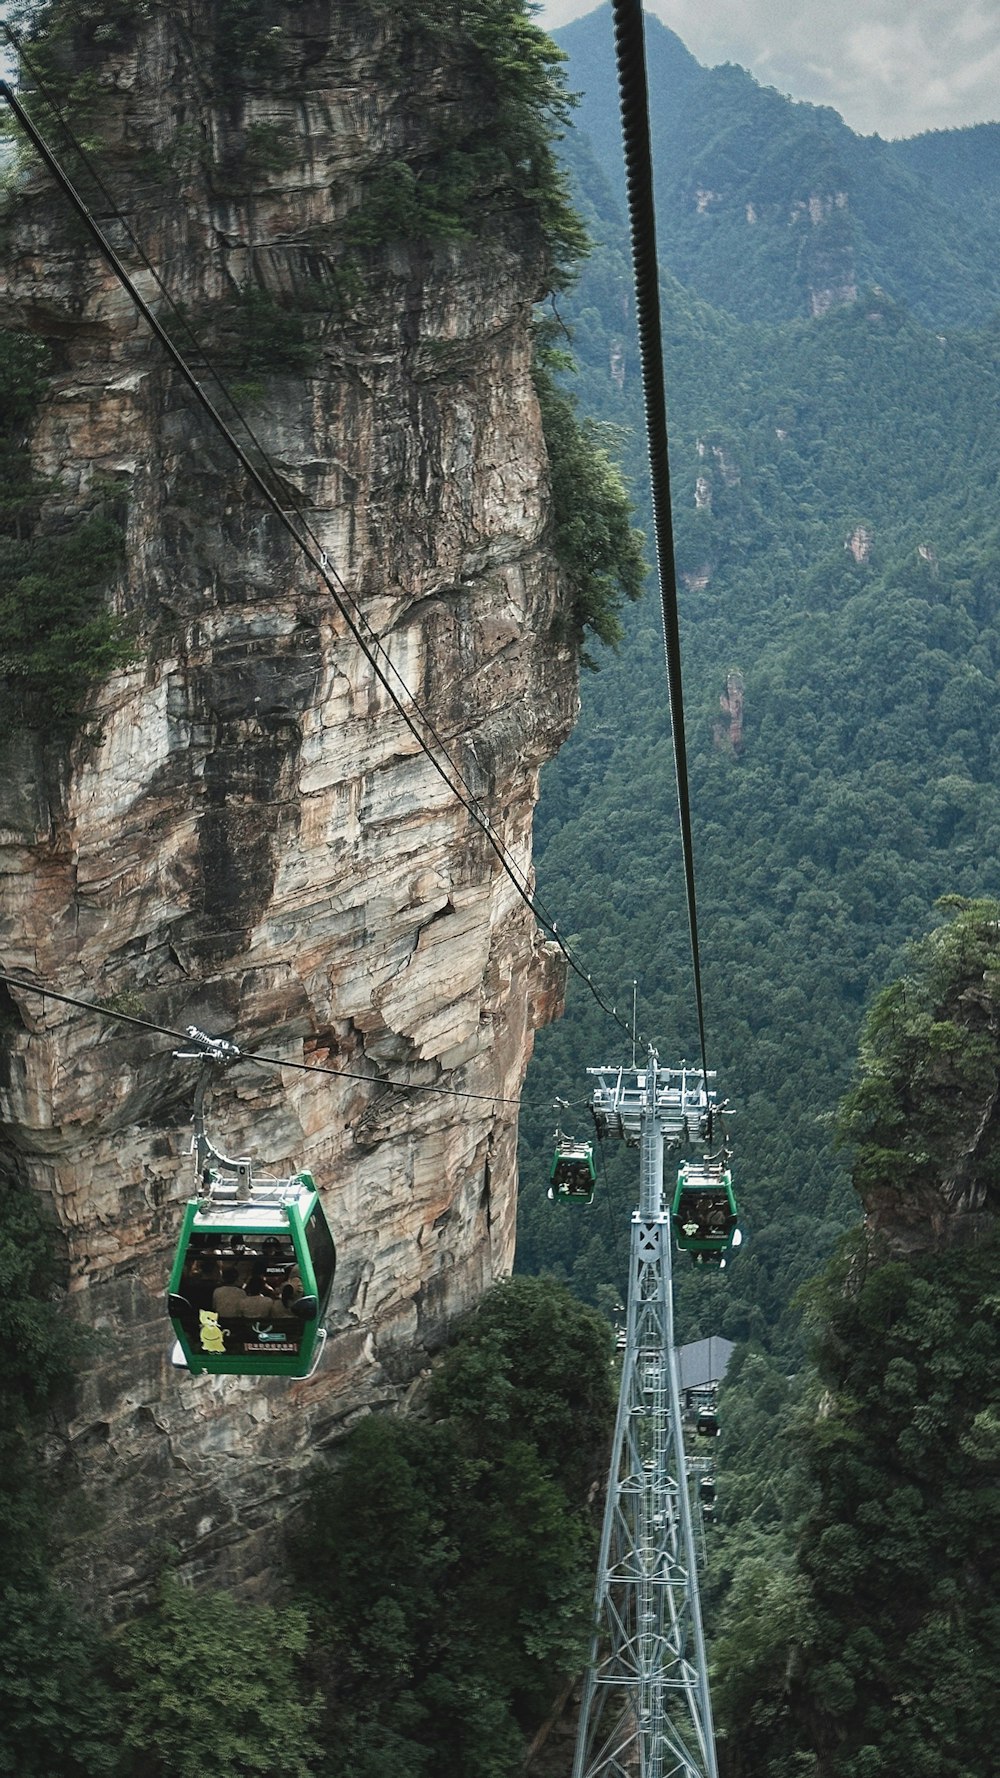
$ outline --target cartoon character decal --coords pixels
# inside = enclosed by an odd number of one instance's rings
[[[201,1349],[204,1353],[225,1354],[226,1331],[220,1327],[217,1314],[213,1311],[201,1309],[199,1313]]]

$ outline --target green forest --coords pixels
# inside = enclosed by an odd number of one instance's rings
[[[994,133],[956,131],[897,145],[853,138],[836,116],[765,93],[739,69],[705,70],[653,19],[646,20],[654,145],[662,145],[657,216],[699,922],[712,1065],[734,1114],[729,1125],[747,1242],[724,1276],[676,1271],[681,1338],[720,1333],[740,1342],[724,1388],[706,1602],[721,1766],[729,1778],[991,1771],[993,1752],[979,1697],[1000,1656],[990,1591],[968,1577],[994,1571],[998,1492],[992,1285],[996,1241],[990,1137],[998,1058],[993,1023],[997,906],[1000,814],[991,698],[997,670],[998,331],[984,213],[997,189]],[[583,684],[580,723],[545,777],[536,831],[539,891],[606,997],[627,1013],[636,980],[639,1024],[669,1063],[698,1054],[656,588],[626,618],[626,639]],[[582,125],[565,149],[594,250],[561,314],[578,368],[577,398],[615,441],[647,535],[644,430],[606,9],[561,32]],[[631,1060],[629,1047],[574,976],[565,1019],[538,1035],[523,1108],[519,1267],[556,1276],[611,1315],[624,1290],[628,1214],[637,1197],[634,1157],[602,1144],[598,1198],[585,1216],[550,1206],[543,1190],[554,1127],[591,1137],[586,1066]],[[809,263],[790,261],[786,208],[817,187],[847,190],[851,234],[835,209],[829,253],[849,257],[857,298],[809,313]],[[932,1235],[963,1134],[975,1151],[964,1169],[983,1203],[965,1248],[940,1252]],[[858,1193],[907,1231],[912,1258],[858,1228]],[[690,196],[698,186],[724,194],[700,213]]]
[[[794,104],[734,67],[707,70],[653,17],[647,23],[688,750],[709,1052],[729,1119],[745,1245],[725,1274],[676,1270],[680,1339],[720,1333],[738,1344],[719,1401],[718,1502],[702,1581],[724,1778],[992,1778],[991,1682],[999,1668],[1000,1443],[996,1209],[1000,1183],[1000,761],[993,708],[1000,657],[1000,283],[991,231],[1000,212],[1000,125],[891,143],[855,136],[831,110]],[[544,1194],[555,1128],[590,1140],[587,1066],[631,1060],[620,1031],[572,976],[564,1019],[539,1033],[522,1103],[518,1276],[486,1298],[435,1371],[411,1416],[367,1418],[311,1476],[305,1509],[289,1526],[285,1601],[254,1610],[267,1668],[248,1663],[242,1607],[225,1593],[193,1594],[176,1579],[179,1551],[163,1550],[160,1597],[130,1624],[110,1630],[68,1598],[57,1579],[69,1505],[52,1505],[41,1458],[46,1425],[89,1355],[54,1316],[60,1281],[44,1219],[10,1178],[0,1180],[0,1273],[11,1334],[4,1377],[3,1719],[0,1771],[85,1778],[299,1771],[320,1778],[515,1778],[530,1741],[585,1658],[596,1539],[594,1499],[614,1412],[613,1326],[623,1297],[635,1157],[603,1143],[590,1210],[552,1206]],[[550,243],[550,294],[539,316],[538,385],[554,479],[553,544],[577,592],[562,620],[586,652],[579,723],[545,778],[534,831],[539,895],[605,995],[654,1039],[665,1064],[697,1053],[660,612],[652,575],[646,588],[617,465],[647,539],[652,531],[608,7],[560,34],[566,69],[516,0],[479,0],[467,53],[499,94],[491,163],[452,140],[379,190],[343,246],[360,260],[389,238],[469,232],[490,166],[501,165],[503,200],[531,206]],[[1,341],[0,669],[17,719],[53,719],[69,732],[93,683],[129,650],[102,605],[122,547],[114,490],[101,490],[73,543],[39,523],[43,494],[26,472],[25,432],[48,367],[38,348],[9,333]],[[260,16],[225,0],[246,79],[266,80]],[[264,375],[279,320],[248,295],[261,350],[239,326],[243,377]],[[450,8],[427,0],[411,27],[428,55],[449,25]],[[73,106],[88,102],[67,47],[79,17],[50,46]],[[83,8],[93,54],[96,29],[130,29],[121,7]],[[286,349],[308,351],[309,305]]]
[[[605,1320],[547,1281],[513,1279],[486,1297],[439,1365],[416,1415],[363,1419],[336,1467],[318,1462],[287,1541],[285,1605],[247,1604],[221,1591],[195,1594],[175,1578],[182,1552],[163,1548],[159,1596],[139,1618],[110,1630],[64,1595],[52,1563],[85,1504],[73,1490],[56,1505],[38,1450],[47,1418],[89,1356],[84,1335],[72,1347],[50,1306],[54,1276],[49,1233],[32,1197],[2,1178],[0,1185],[0,1272],[7,1308],[7,1362],[0,1387],[5,1471],[0,1562],[4,1710],[0,1719],[0,1771],[41,1778],[198,1778],[207,1768],[225,1778],[251,1773],[451,1775],[480,1771],[502,1778],[521,1769],[524,1745],[550,1707],[554,1677],[577,1669],[586,1655],[596,1539],[588,1502],[613,1410],[612,1337]]]
[[[712,1066],[734,1108],[733,1129],[750,1238],[739,1268],[708,1312],[732,1338],[782,1329],[789,1300],[856,1216],[847,1155],[833,1147],[832,1112],[851,1078],[863,1009],[899,964],[904,943],[937,922],[938,897],[997,892],[1000,824],[991,705],[997,664],[995,487],[1000,449],[993,418],[1000,389],[994,329],[931,330],[882,290],[827,314],[769,327],[705,306],[665,270],[661,281],[696,871]],[[663,1059],[694,1055],[696,1043],[658,602],[655,589],[625,617],[627,638],[584,683],[580,723],[545,777],[536,831],[539,890],[607,996],[627,1010],[638,977],[639,1028],[655,1034]],[[577,399],[617,444],[644,531],[644,436],[636,349],[629,327],[630,270],[624,222],[587,142],[575,139],[566,147],[595,249],[562,313],[577,363]],[[586,1065],[628,1059],[620,1038],[580,983],[570,980],[568,1017],[539,1035],[525,1096],[521,1264],[557,1266],[593,1302],[606,1284],[607,1231],[554,1226],[539,1192],[558,1096],[576,1101],[585,1134]],[[617,1217],[629,1197],[618,1155],[607,1155]],[[743,707],[738,740],[722,704],[734,675]],[[695,1308],[687,1331],[709,1331]]]

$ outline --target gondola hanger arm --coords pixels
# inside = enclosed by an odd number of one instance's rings
[[[240,1048],[228,1040],[208,1035],[193,1025],[184,1028],[193,1048],[173,1051],[177,1059],[199,1060],[201,1064],[195,1089],[193,1114],[194,1132],[192,1150],[196,1156],[200,1190],[203,1196],[211,1196],[212,1171],[215,1167],[226,1176],[234,1178],[241,1198],[249,1198],[252,1184],[252,1163],[250,1157],[232,1158],[219,1151],[208,1137],[205,1126],[204,1102],[207,1089],[216,1071],[225,1069],[241,1058]]]

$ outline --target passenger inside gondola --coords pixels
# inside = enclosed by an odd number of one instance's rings
[[[595,1184],[595,1169],[591,1144],[565,1143],[556,1149],[549,1175],[548,1198],[553,1201],[567,1199],[577,1200],[587,1203],[592,1202]]]
[[[578,1160],[564,1157],[559,1159],[552,1174],[552,1182],[557,1190],[569,1192],[576,1190],[590,1190],[591,1182],[588,1168]]]
[[[204,1255],[194,1260],[192,1269],[187,1278],[185,1294],[187,1300],[196,1311],[203,1309],[212,1309],[215,1289],[222,1283],[222,1277],[218,1259],[213,1255]]]
[[[703,1190],[682,1191],[677,1208],[677,1221],[685,1236],[694,1239],[718,1239],[726,1237],[735,1225],[736,1219],[725,1192],[711,1192]]]
[[[288,1239],[268,1238],[261,1249],[237,1233],[221,1249],[216,1236],[197,1232],[191,1235],[181,1294],[189,1310],[183,1322],[194,1347],[205,1352],[235,1354],[272,1347],[280,1341],[282,1352],[294,1352],[301,1343],[303,1323],[290,1306],[303,1292],[293,1243]]]
[[[291,1282],[286,1282],[281,1291],[271,1305],[271,1327],[295,1326],[300,1325],[293,1306],[297,1296],[302,1296],[301,1281],[297,1290]]]
[[[239,1271],[234,1263],[223,1265],[220,1284],[214,1292],[212,1306],[217,1315],[228,1318],[246,1316],[254,1311],[239,1280]]]

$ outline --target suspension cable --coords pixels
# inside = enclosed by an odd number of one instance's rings
[[[671,509],[666,408],[646,70],[641,0],[613,0],[615,44],[626,170],[629,217],[653,507],[657,565],[660,586],[664,644],[695,997],[702,1067],[707,1085],[708,1073],[684,718],[677,589]]]
[[[259,1064],[363,1082],[371,1086],[383,1087],[407,1093],[429,1093],[497,1104],[519,1105],[520,1099],[496,1093],[476,1092],[438,1084],[419,1084],[382,1075],[372,1075],[346,1069],[336,1069],[317,1064],[305,1063],[256,1051],[241,1051],[242,1058]],[[0,982],[10,987],[99,1015],[103,1018],[126,1024],[168,1038],[173,1042],[190,1043],[190,1032],[177,1030],[123,1011],[24,980],[0,970]]]
[[[478,1092],[436,1083],[419,1084],[387,1075],[375,1075],[345,1068],[340,1069],[240,1048],[239,1059],[257,1064],[352,1081],[405,1094],[433,1094],[463,1100],[524,1108],[526,1101],[523,1093],[513,1096],[492,1092]],[[131,1026],[168,1039],[172,1043],[190,1044],[191,1029],[179,1030],[99,1002],[86,1000],[46,985],[28,981],[0,969],[0,984],[97,1015],[106,1020]],[[581,1110],[590,1106],[590,1099],[576,1102]]]

